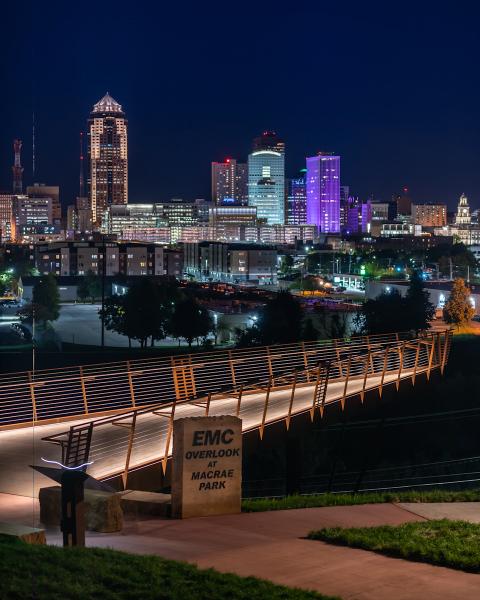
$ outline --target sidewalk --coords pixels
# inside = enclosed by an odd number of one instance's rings
[[[143,520],[126,522],[124,529],[120,534],[87,534],[87,546],[108,547],[129,552],[159,555],[166,558],[191,562],[201,567],[213,567],[219,571],[232,572],[245,576],[253,575],[282,584],[317,590],[326,594],[337,595],[346,600],[477,600],[480,596],[480,576],[430,565],[385,557],[371,552],[330,545],[322,542],[303,539],[311,529],[332,526],[371,526],[385,524],[398,524],[425,519],[400,506],[389,504],[364,505],[303,509],[200,518],[185,520]],[[29,503],[18,501],[15,517],[20,519],[22,503],[31,522],[32,502],[29,498]],[[58,532],[47,532],[48,543],[61,544],[61,538]],[[0,495],[0,515],[6,507],[5,495]],[[453,502],[450,507],[458,513],[458,509]]]

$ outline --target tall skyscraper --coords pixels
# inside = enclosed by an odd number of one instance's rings
[[[246,204],[248,199],[247,190],[247,164],[237,163],[236,159],[228,158],[223,162],[212,162],[211,167],[212,173],[212,200],[215,205],[220,205],[226,201],[241,205]]]
[[[287,225],[302,225],[307,223],[306,216],[306,169],[302,169],[298,177],[287,180]]]
[[[94,106],[88,122],[88,134],[89,138],[88,151],[90,164],[88,181],[89,189],[89,197],[93,221],[98,224],[101,220],[103,212],[111,205],[120,205],[128,203],[128,162],[127,121],[121,105],[112,98],[108,93],[98,102]]]
[[[321,152],[316,156],[307,158],[307,223],[318,226],[321,232],[328,233],[340,233],[340,157],[329,153]]]
[[[264,132],[260,137],[255,138],[252,152],[248,157],[248,205],[257,207],[257,218],[269,225],[285,224],[285,143],[273,132]]]

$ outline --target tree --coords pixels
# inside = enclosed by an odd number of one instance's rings
[[[156,340],[165,338],[169,328],[177,291],[176,285],[168,278],[159,284],[154,282],[147,278],[144,278],[130,286],[125,296],[114,295],[106,300],[104,311],[99,311],[100,318],[104,315],[106,329],[114,331],[129,338],[138,340],[142,348],[146,346],[148,338],[151,338],[151,345]]]
[[[444,308],[444,319],[446,323],[455,325],[458,328],[468,323],[472,318],[475,312],[470,300],[470,290],[466,285],[463,279],[459,278],[454,280],[449,298]]]
[[[419,271],[414,271],[411,277],[410,282],[405,299],[405,324],[404,329],[409,330],[414,330],[417,332],[430,328],[430,323],[435,313],[435,308],[429,300],[429,295],[428,291],[424,289],[423,279]]]
[[[21,309],[17,313],[23,321],[32,322],[34,318],[36,322],[42,322],[45,327],[47,321],[54,321],[59,318],[60,310],[60,299],[57,282],[54,275],[51,273],[38,278],[33,287],[32,302],[28,305]]]
[[[207,309],[200,305],[194,297],[187,296],[176,303],[175,309],[171,319],[171,331],[175,337],[185,339],[190,348],[194,339],[205,338],[208,334],[214,330],[214,323]]]
[[[404,310],[405,302],[398,291],[395,289],[389,292],[384,292],[374,299],[370,299],[365,302],[362,308],[362,312],[363,320],[361,321],[365,332],[369,334],[380,334],[406,330],[405,329]]]
[[[97,275],[90,269],[82,278],[79,283],[77,287],[77,297],[84,302],[85,302],[87,298],[90,298],[92,305],[101,294],[101,281],[98,275]]]
[[[294,343],[301,339],[302,331],[303,309],[298,300],[291,295],[288,291],[280,291],[274,299],[268,301],[259,316],[258,325],[260,342],[265,345]]]

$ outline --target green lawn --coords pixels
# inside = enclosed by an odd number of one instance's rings
[[[243,499],[242,506],[242,512],[260,512],[264,511],[332,506],[350,505],[374,503],[407,502],[439,502],[480,501],[480,489],[465,491],[452,491],[434,490],[425,492],[417,491],[391,492],[359,493],[355,494],[329,493],[314,495],[294,495],[276,499]]]
[[[321,540],[335,544],[370,550],[391,556],[416,561],[420,561],[476,573],[480,573],[480,524],[473,524],[462,521],[434,520],[425,522],[414,522],[396,526],[386,526],[344,529],[340,528],[328,528],[311,532],[308,537],[315,540]]]
[[[313,592],[281,586],[255,578],[244,578],[229,574],[222,574],[213,570],[201,570],[189,564],[167,560],[153,556],[142,556],[104,549],[66,549],[49,546],[34,546],[0,536],[0,598],[16,600],[30,599],[43,600],[137,600],[223,600],[227,599],[256,600],[328,600],[328,597]]]

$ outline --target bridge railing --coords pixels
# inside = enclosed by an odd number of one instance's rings
[[[323,417],[326,404],[338,401],[343,409],[348,398],[359,395],[363,403],[366,392],[376,389],[381,397],[385,386],[392,385],[399,387],[401,380],[409,378],[414,384],[418,374],[425,373],[428,379],[434,369],[443,369],[447,361],[451,334],[446,331],[419,338],[390,341],[382,343],[351,346],[351,352],[344,355],[330,354],[326,360],[318,360],[315,366],[294,366],[288,371],[241,383],[227,382],[223,388],[141,408],[75,425],[68,430],[43,439],[61,446],[63,465],[72,466],[94,461],[90,472],[94,477],[102,478],[121,474],[126,487],[129,470],[160,461],[165,470],[171,451],[174,419],[186,416],[200,416],[232,414],[242,418],[244,432],[257,429],[262,438],[266,426],[283,420],[288,428],[293,416],[309,412],[312,421],[317,411]]]
[[[300,369],[308,370],[320,361],[339,360],[352,353],[361,353],[392,343],[409,340],[412,336],[406,332],[373,336],[366,336],[243,349],[238,349],[72,367],[6,374],[0,387],[0,428],[38,424],[107,414],[159,403],[185,399],[219,391],[228,387],[236,391],[252,380],[265,380],[271,377],[273,386],[283,373]]]

